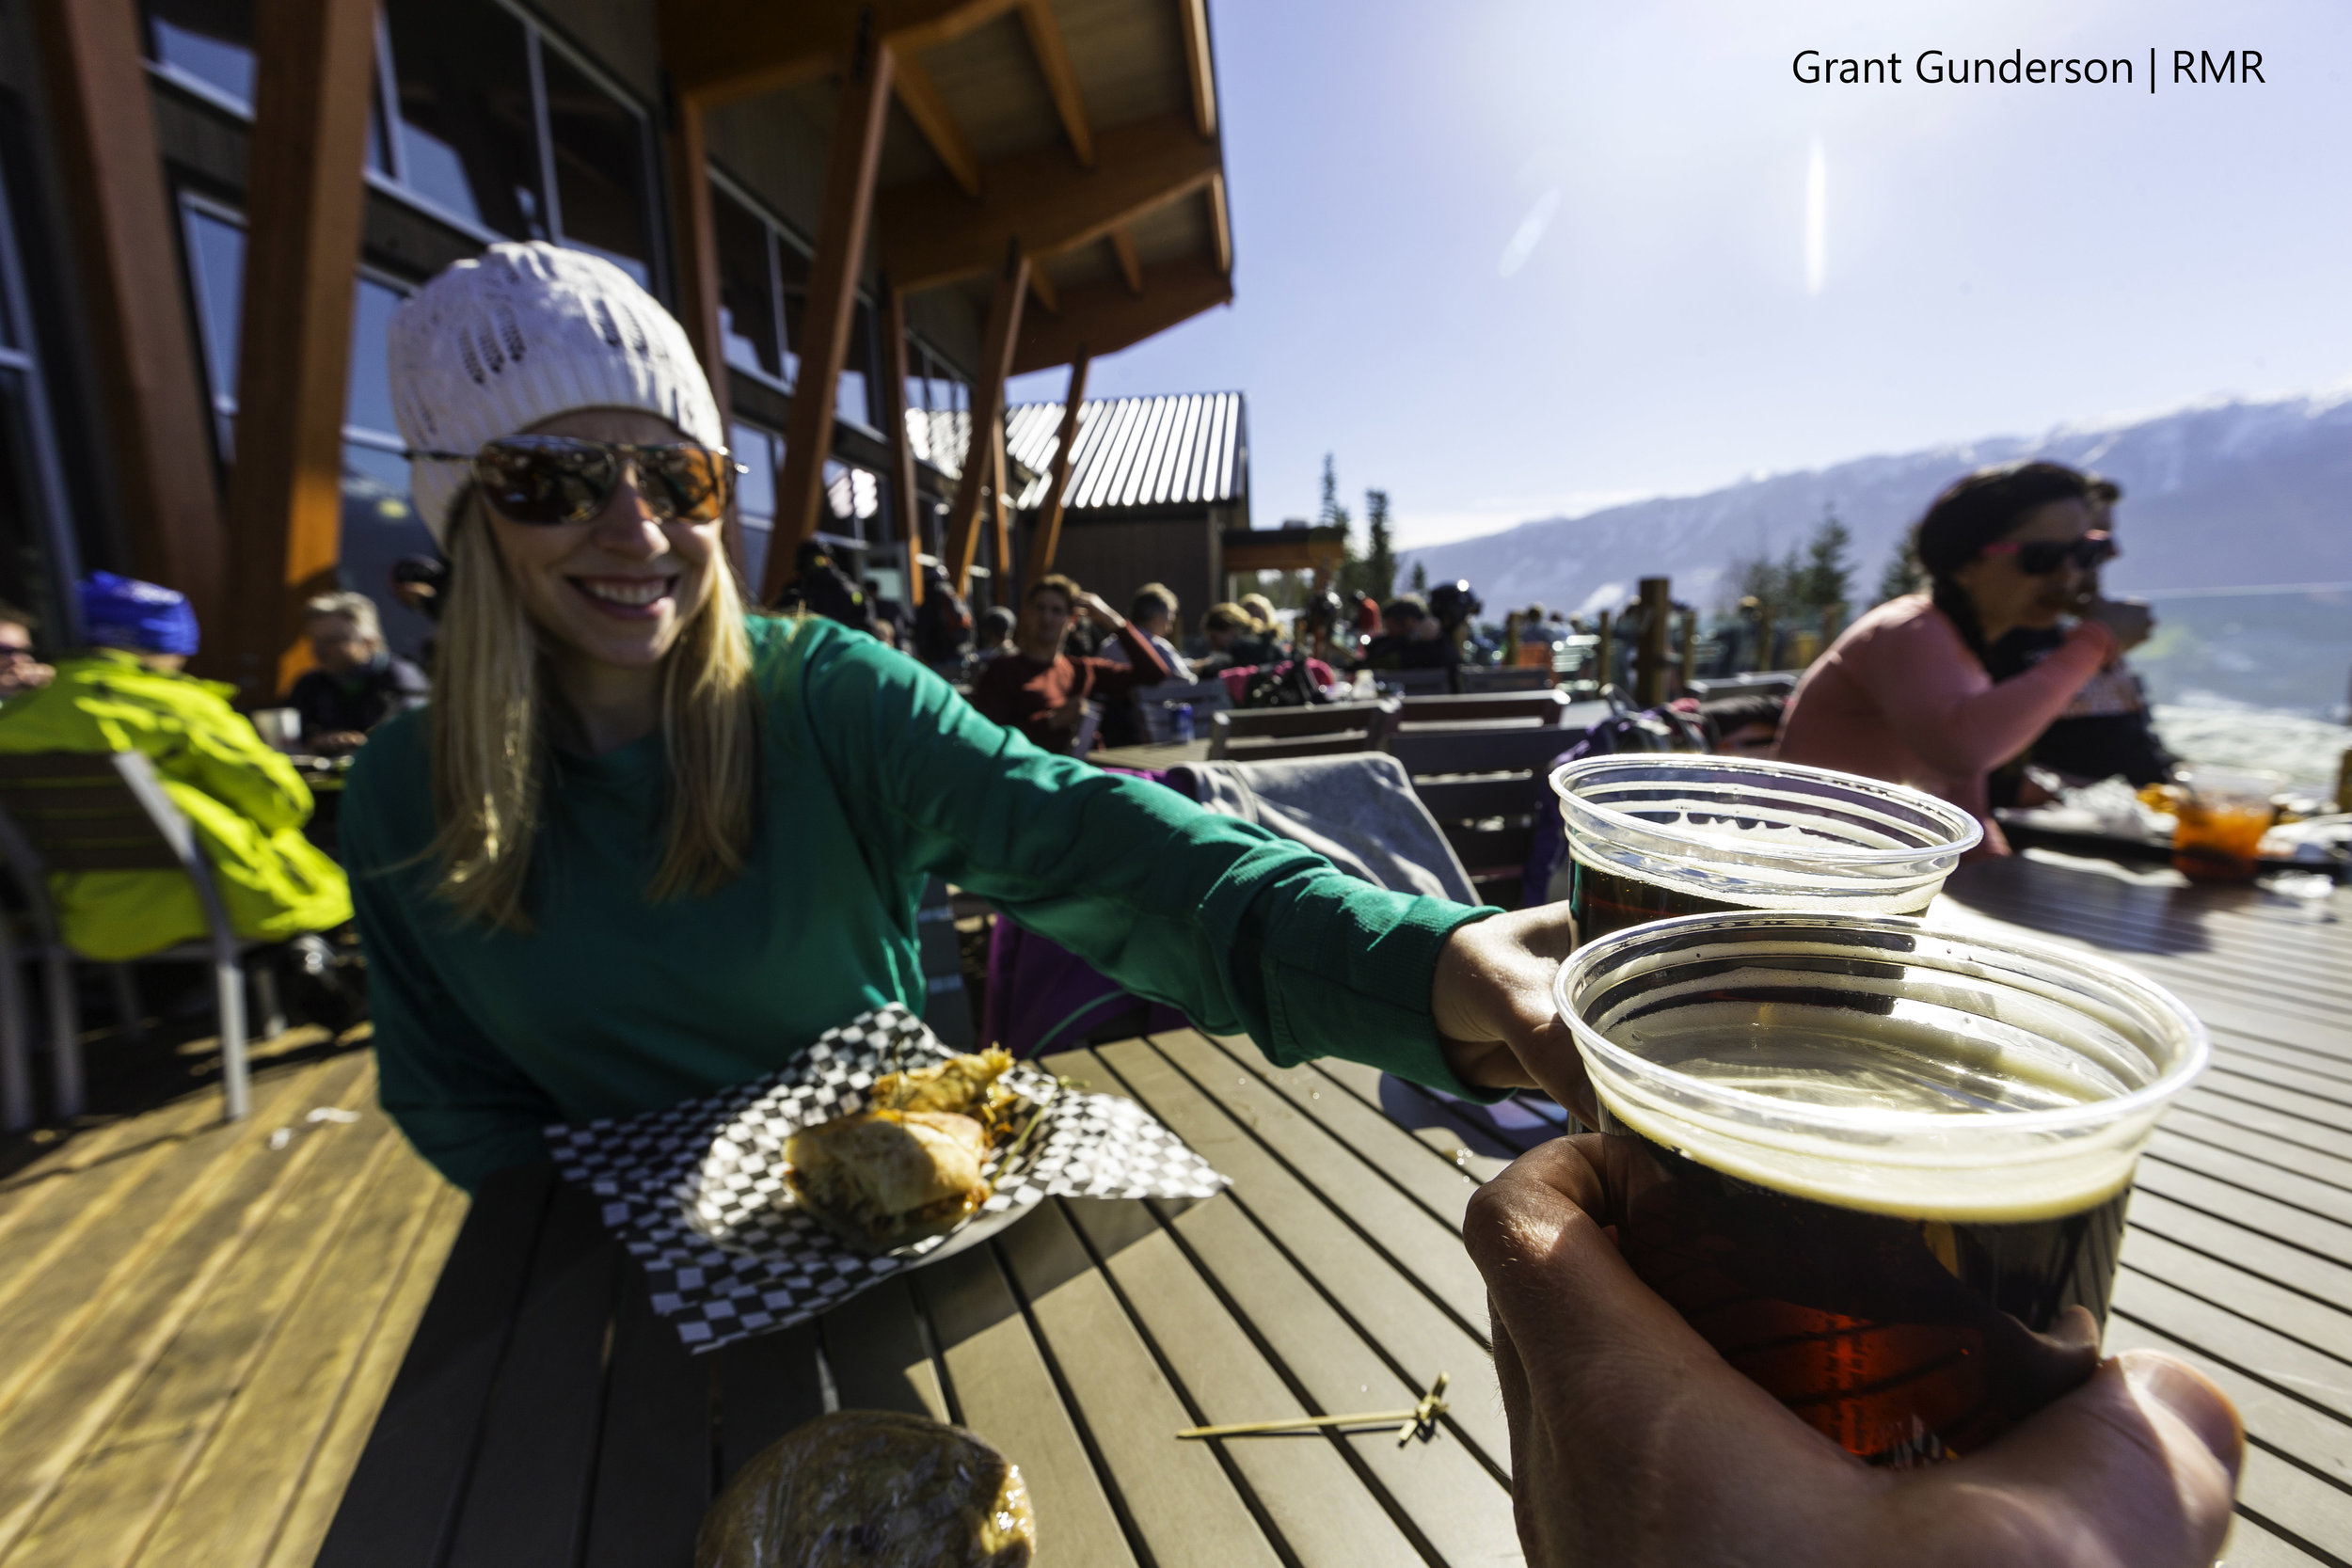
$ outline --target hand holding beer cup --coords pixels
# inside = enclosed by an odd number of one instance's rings
[[[1784,1564],[1820,1568],[1899,1562],[1910,1568],[2181,1568],[2212,1562],[2226,1534],[2244,1436],[2227,1399],[2185,1363],[2137,1351],[2100,1365],[2086,1382],[1977,1454],[1908,1471],[1873,1468],[1845,1452],[1724,1360],[1627,1264],[1613,1239],[1644,1177],[1636,1147],[1622,1139],[1590,1135],[1553,1141],[1527,1154],[1473,1196],[1464,1233],[1489,1290],[1496,1362],[1511,1433],[1516,1515],[1530,1564],[1649,1568]]]

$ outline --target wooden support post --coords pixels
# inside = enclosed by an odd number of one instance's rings
[[[1010,241],[991,303],[984,332],[982,356],[970,394],[971,424],[967,449],[948,525],[946,571],[960,594],[969,594],[971,571],[979,543],[979,508],[993,453],[992,430],[1002,432],[1006,381],[1019,332],[1031,261],[1015,242]]]
[[[724,431],[731,427],[731,397],[722,325],[722,297],[712,191],[708,176],[705,109],[695,99],[680,93],[672,97],[664,141],[669,169],[677,268],[677,314],[709,382]],[[744,539],[737,508],[731,504],[723,523],[723,549],[741,587],[748,593],[755,587],[745,577]]]
[[[893,54],[873,37],[871,8],[866,8],[838,92],[815,250],[810,268],[801,342],[795,345],[800,361],[787,432],[787,450],[778,483],[775,525],[762,587],[762,598],[772,602],[791,578],[799,545],[816,531],[822,501],[824,463],[831,451],[837,387],[855,321],[855,292],[872,212],[873,192],[890,103]]]
[[[1595,650],[1596,659],[1595,684],[1599,688],[1606,688],[1613,682],[1614,648],[1614,617],[1613,611],[1603,609],[1597,615],[1597,642]]]
[[[1052,571],[1062,524],[1067,485],[1072,468],[1090,357],[1083,349],[1072,363],[1070,382],[1056,451],[1049,467],[1049,488],[1042,503],[1025,581],[1030,586]]]
[[[884,277],[882,281],[883,325],[882,409],[891,450],[891,480],[900,527],[904,579],[902,602],[910,611],[921,604],[924,589],[920,562],[922,540],[920,500],[915,485],[915,471],[906,394],[908,375],[904,296]]]
[[[262,0],[256,12],[255,121],[248,178],[235,451],[230,484],[231,632],[235,660],[231,673],[246,699],[266,701],[310,663],[300,622],[304,599],[335,587],[342,522],[342,440],[364,191],[363,174],[376,21],[374,0]]]
[[[1001,414],[993,422],[994,435],[990,456],[993,518],[993,598],[1018,612],[1010,524],[1009,467],[1004,422]]]
[[[1659,706],[1666,700],[1667,649],[1671,610],[1670,579],[1665,578],[1645,578],[1638,583],[1641,612],[1633,699],[1640,708]]]
[[[132,572],[187,593],[202,627],[216,638],[227,630],[223,567],[230,558],[219,492],[209,389],[190,330],[170,201],[165,187],[135,7],[126,0],[38,0],[34,9],[73,243],[74,264],[92,329],[96,386],[107,427],[106,442]]]
[[[1770,604],[1758,604],[1756,619],[1756,642],[1755,670],[1758,672],[1769,672],[1776,670],[1776,635],[1773,611]]]
[[[1678,616],[1679,648],[1678,676],[1675,694],[1678,697],[1688,693],[1694,676],[1698,617],[1696,610],[1686,610]]]

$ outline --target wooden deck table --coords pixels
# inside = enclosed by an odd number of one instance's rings
[[[330,1568],[686,1564],[702,1510],[746,1458],[800,1422],[834,1406],[914,1411],[972,1426],[1018,1461],[1035,1495],[1042,1562],[1056,1568],[1213,1564],[1355,1568],[1518,1561],[1482,1287],[1457,1239],[1468,1194],[1542,1127],[1498,1139],[1452,1118],[1444,1105],[1344,1062],[1277,1070],[1249,1046],[1181,1031],[1053,1058],[1054,1069],[1140,1100],[1234,1181],[1226,1195],[1194,1203],[1051,1200],[991,1241],[885,1285],[809,1323],[693,1358],[649,1308],[634,1266],[600,1227],[593,1202],[541,1166],[488,1182],[461,1232],[317,1561]],[[2108,1342],[2185,1354],[2229,1389],[2250,1433],[2232,1568],[2342,1563],[2352,1551],[2352,894],[2319,883],[2292,892],[2190,887],[2174,875],[2039,853],[1965,869],[1931,917],[1957,928],[2039,932],[2132,962],[2187,999],[2214,1029],[2215,1067],[2165,1123],[2139,1169]],[[1450,1407],[1433,1441],[1400,1448],[1392,1432],[1178,1442],[1174,1431],[1197,1423],[1403,1408],[1440,1371],[1451,1373]]]

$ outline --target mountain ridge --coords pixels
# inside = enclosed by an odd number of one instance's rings
[[[1496,612],[1538,601],[1555,610],[1584,610],[1624,602],[1641,576],[1670,575],[1678,600],[1713,607],[1725,597],[1734,562],[1761,554],[1780,558],[1831,510],[1851,530],[1854,596],[1866,605],[1899,538],[1946,483],[1982,465],[2043,457],[2103,472],[2124,488],[2115,530],[2125,553],[2105,575],[2111,594],[2234,584],[2352,580],[2352,381],[2310,392],[2270,399],[2215,397],[2157,412],[2060,422],[2038,436],[1994,436],[1901,452],[1866,455],[1816,468],[1757,475],[1694,495],[1649,497],[1577,515],[1531,520],[1496,532],[1399,552],[1401,578],[1420,562],[1433,582],[1466,578]]]

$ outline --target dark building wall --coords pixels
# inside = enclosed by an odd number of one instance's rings
[[[1197,626],[1202,611],[1223,597],[1218,557],[1221,528],[1206,508],[1184,514],[1112,520],[1066,515],[1054,569],[1073,578],[1086,589],[1100,594],[1123,615],[1135,592],[1149,582],[1160,582],[1175,592],[1180,601],[1179,619],[1187,631]],[[1034,539],[1035,518],[1026,517],[1024,537]]]

